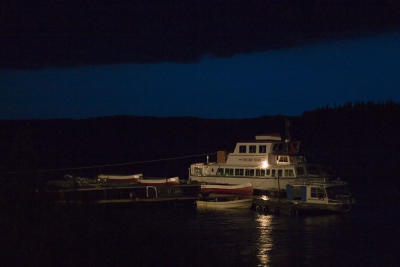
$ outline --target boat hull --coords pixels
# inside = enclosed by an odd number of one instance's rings
[[[303,181],[303,178],[279,178],[279,179],[271,177],[265,177],[261,178],[255,177],[250,178],[246,177],[237,177],[215,176],[190,176],[190,180],[201,183],[214,184],[221,184],[236,185],[241,184],[250,183],[255,190],[278,191],[284,191],[287,184],[291,184],[299,181]]]
[[[211,184],[201,185],[201,191],[204,192],[210,192],[218,194],[230,194],[248,196],[253,195],[253,187],[251,183],[246,183],[248,184],[234,185],[227,185]]]
[[[157,179],[143,179],[139,181],[140,183],[140,184],[148,186],[168,185],[178,185],[180,184],[179,179],[179,177],[171,177],[173,178]]]
[[[225,201],[205,200],[200,200],[196,201],[197,208],[200,209],[210,209],[214,210],[227,209],[249,209],[251,208],[253,199],[252,198],[248,198],[246,199],[242,199]]]
[[[150,186],[167,185],[179,185],[179,182],[174,182],[158,181],[142,181],[144,180],[140,181],[140,184],[143,185]]]
[[[294,206],[298,209],[299,213],[305,214],[326,213],[346,213],[350,211],[351,209],[351,205],[347,204],[316,204],[303,203],[303,204]]]
[[[142,174],[126,175],[111,175],[101,174],[98,176],[98,180],[101,182],[116,183],[135,183],[139,182],[142,178],[143,176]]]
[[[139,180],[140,179],[130,178],[125,179],[115,178],[108,178],[108,182],[113,183],[137,183]]]

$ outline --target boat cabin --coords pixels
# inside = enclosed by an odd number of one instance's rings
[[[302,202],[306,203],[315,204],[343,203],[349,203],[351,197],[348,189],[345,183],[341,181],[331,181],[324,183],[325,182],[312,183],[312,182],[301,184],[287,184],[286,189],[287,199],[290,201]]]
[[[310,164],[285,164],[267,165],[263,166],[263,162],[259,162],[256,166],[242,165],[233,165],[213,163],[206,164],[202,163],[198,163],[192,164],[189,170],[191,176],[195,176],[199,177],[204,176],[239,177],[245,177],[249,178],[253,177],[264,178],[292,178],[296,177],[301,178],[307,177],[312,178],[323,178],[328,179],[333,177],[332,174],[325,170],[321,166]]]
[[[225,163],[228,165],[248,165],[257,166],[261,164],[276,165],[276,164],[283,165],[300,163],[304,161],[303,157],[298,155],[300,146],[300,142],[287,141],[283,141],[279,135],[258,135],[254,141],[242,141],[237,143],[233,152],[228,154],[222,151],[218,152],[218,163]]]

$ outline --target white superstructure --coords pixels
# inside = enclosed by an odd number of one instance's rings
[[[299,154],[300,143],[288,140],[282,140],[279,135],[258,135],[254,141],[238,142],[233,152],[228,154],[223,151],[218,151],[217,156],[217,162],[205,163],[195,163],[190,166],[189,176],[190,180],[202,183],[217,184],[236,184],[251,183],[255,189],[259,190],[274,191],[284,191],[287,184],[291,184],[298,181],[325,180],[330,179],[329,175],[318,166],[306,163],[304,156]]]

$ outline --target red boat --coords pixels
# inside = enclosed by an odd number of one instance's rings
[[[140,184],[148,186],[167,185],[176,185],[180,184],[179,179],[179,177],[173,177],[169,178],[159,178],[147,179],[143,179],[139,181]]]
[[[212,184],[201,185],[201,191],[204,192],[208,192],[216,194],[227,194],[244,195],[248,196],[253,195],[253,187],[251,183],[244,183],[246,184],[232,185]]]
[[[109,182],[128,183],[134,183],[138,182],[143,178],[143,174],[124,175],[113,175],[102,174],[98,175],[98,181],[101,182]]]

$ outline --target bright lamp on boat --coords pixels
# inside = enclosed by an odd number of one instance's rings
[[[265,160],[261,162],[261,167],[263,168],[267,168],[268,166],[268,164],[266,160]]]

